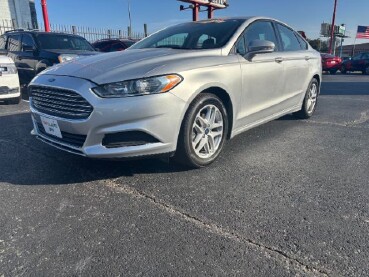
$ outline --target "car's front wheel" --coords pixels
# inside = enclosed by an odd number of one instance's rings
[[[177,162],[194,168],[198,168],[206,166],[212,163],[219,155],[225,143],[228,130],[228,120],[227,111],[221,100],[215,95],[208,93],[200,93],[191,104],[184,118],[178,140],[177,150],[174,158]]]
[[[301,110],[295,113],[295,115],[299,117],[299,118],[306,119],[310,118],[313,114],[316,108],[317,103],[319,94],[319,83],[317,79],[313,78],[310,83],[306,92],[304,100],[302,106]]]
[[[346,67],[343,65],[342,65],[340,70],[341,74],[346,74],[347,72]]]

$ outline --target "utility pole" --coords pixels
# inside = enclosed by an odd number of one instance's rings
[[[332,20],[331,28],[331,32],[329,48],[329,53],[332,54],[332,50],[333,40],[335,39],[334,36],[335,22],[336,12],[337,4],[337,0],[335,0],[334,5],[334,10]]]
[[[42,11],[43,15],[45,31],[48,32],[50,32],[50,25],[48,16],[48,12],[47,7],[46,0],[41,0]]]

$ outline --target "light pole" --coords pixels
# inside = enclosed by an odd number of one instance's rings
[[[130,39],[132,36],[132,26],[131,11],[130,0],[128,0],[128,7],[129,23],[129,33],[128,35]]]
[[[329,48],[329,53],[332,54],[332,48],[334,37],[335,18],[336,16],[337,0],[335,0],[334,5],[334,10],[332,19],[331,30],[331,34]]]
[[[48,12],[47,7],[46,0],[41,0],[42,11],[43,15],[45,30],[46,32],[50,32],[50,25],[48,16]]]

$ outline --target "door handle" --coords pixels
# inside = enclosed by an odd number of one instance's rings
[[[282,57],[279,57],[275,58],[275,60],[278,64],[279,63],[283,62],[283,58]]]
[[[305,56],[305,60],[308,61],[312,58],[308,56]]]

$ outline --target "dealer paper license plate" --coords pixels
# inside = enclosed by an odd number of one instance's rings
[[[46,133],[57,137],[62,138],[62,135],[58,124],[56,120],[48,118],[41,116],[40,117],[41,121]]]

